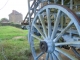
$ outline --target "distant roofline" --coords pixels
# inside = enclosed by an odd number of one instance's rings
[[[11,10],[13,11],[8,15],[22,15],[22,14],[15,10]]]

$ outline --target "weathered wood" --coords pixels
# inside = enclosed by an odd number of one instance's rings
[[[71,0],[64,0],[64,4],[66,4]],[[61,4],[61,0],[58,0],[57,3],[60,4]],[[54,3],[54,0],[48,0],[53,3]]]

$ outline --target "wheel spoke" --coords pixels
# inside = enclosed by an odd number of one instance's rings
[[[44,52],[41,52],[36,58],[36,60],[44,54]]]
[[[59,60],[63,60],[59,52],[55,51],[54,52],[54,53],[58,59]]]
[[[61,12],[60,9],[57,14],[56,20],[54,26],[53,31],[51,37],[51,39],[54,39],[55,35],[57,31],[60,20],[60,16]]]
[[[67,52],[66,51],[61,49],[57,47],[54,49],[63,54],[72,60],[78,60],[78,59],[71,55]]]
[[[62,35],[70,28],[73,23],[72,20],[61,32],[61,33],[52,41],[57,42]]]
[[[53,57],[51,53],[49,55],[49,59],[52,60],[53,60]]]
[[[45,36],[46,38],[48,34],[47,33],[47,29],[45,25],[45,20],[44,20],[42,15],[38,14],[40,15],[38,15],[42,25]]]
[[[53,60],[58,60],[55,54],[53,53],[52,52]]]
[[[41,41],[42,40],[44,40],[34,34],[32,34],[33,37]]]
[[[51,35],[51,23],[50,14],[50,10],[48,9],[46,9],[47,16],[48,28],[48,36],[50,39]]]
[[[43,33],[39,27],[35,24],[34,25],[35,29],[36,28],[43,38],[45,38],[44,34]]]
[[[80,41],[73,41],[71,42],[65,42],[59,43],[55,43],[55,46],[67,45],[75,45],[80,44]]]
[[[74,53],[79,57],[80,57],[80,52],[77,51],[75,47],[72,46],[71,48]]]
[[[48,60],[49,58],[49,53],[47,53],[46,56],[45,60]]]

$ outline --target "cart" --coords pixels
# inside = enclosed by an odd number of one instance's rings
[[[65,50],[69,50],[73,49],[72,50],[75,54],[76,56],[80,57],[80,52],[78,51],[80,48],[80,4],[79,6],[80,2],[79,0],[28,0],[28,12],[23,22],[22,21],[22,25],[27,26],[27,25],[29,26],[28,31],[29,29],[28,39],[32,53],[33,57],[33,60],[41,60],[42,56],[45,60],[66,60],[61,56],[63,55],[69,59],[67,60],[79,60],[76,57],[72,55],[68,52]]]

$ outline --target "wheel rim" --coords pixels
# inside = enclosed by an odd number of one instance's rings
[[[33,20],[30,32],[29,33],[29,41],[32,52],[34,59],[34,60],[38,60],[44,53],[46,57],[45,56],[45,60],[49,60],[47,59],[54,60],[65,60],[61,57],[60,53],[65,55],[66,56],[70,59],[75,60],[76,60],[78,59],[68,53],[64,50],[58,47],[58,46],[67,45],[80,44],[79,43],[72,41],[72,44],[71,43],[71,42],[58,43],[58,40],[64,35],[67,30],[69,30],[69,28],[73,25],[75,25],[76,28],[79,34],[80,34],[79,30],[80,31],[78,20],[79,21],[77,16],[69,9],[64,7],[61,5],[48,5],[44,7],[38,12],[37,13],[34,19]],[[58,32],[58,28],[60,23],[60,20],[62,13],[68,16],[70,20],[70,21],[66,26],[66,27],[61,30],[63,31],[60,31],[59,36],[57,32]],[[55,13],[53,14],[57,16],[56,19],[55,21],[55,17],[53,18],[55,23],[54,24],[52,27],[51,21],[52,23],[51,18],[50,12],[51,14],[50,10],[51,8],[56,9],[53,11],[57,10],[57,15]],[[37,55],[37,54],[35,50],[36,46],[35,48],[35,43],[34,42],[35,38],[39,41],[39,45],[38,48],[39,46],[41,50],[44,50],[42,51]],[[34,28],[38,29],[37,30],[41,35],[41,37],[38,36],[34,34]],[[39,19],[40,21],[39,20],[41,27],[42,25],[42,29],[39,28],[39,25],[36,24]],[[44,16],[46,15],[47,20],[45,21],[47,21],[47,25],[43,22],[46,22],[43,20],[45,20]],[[46,10],[46,14],[42,14],[45,13]],[[78,42],[80,42],[79,40]],[[53,28],[53,31],[52,29]],[[43,49],[44,48],[46,49]]]

